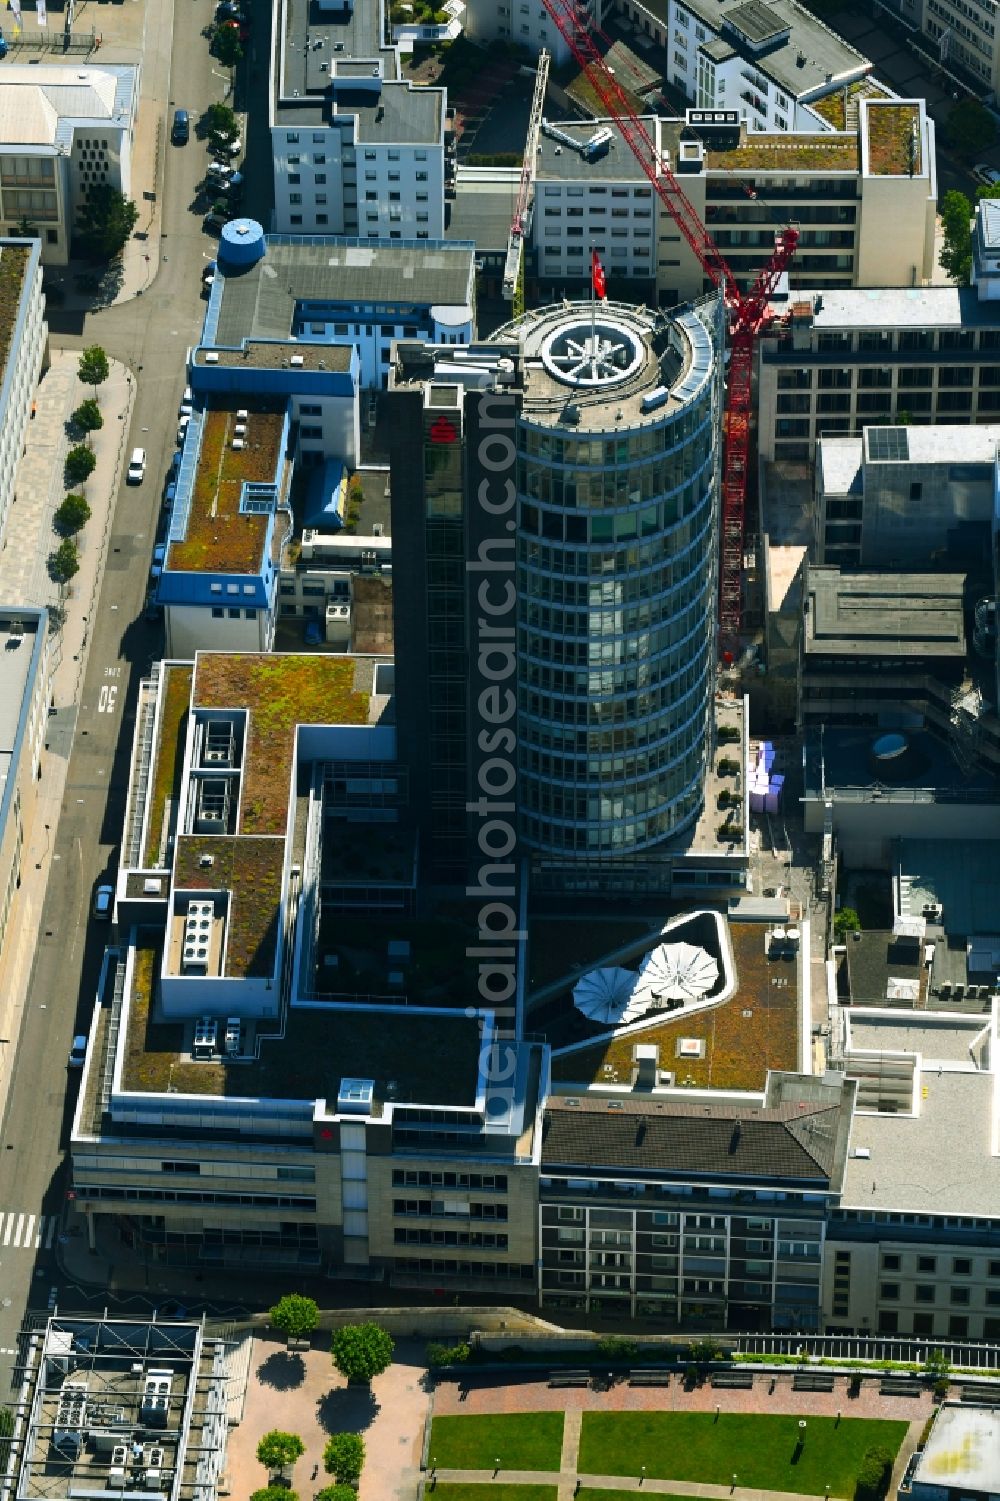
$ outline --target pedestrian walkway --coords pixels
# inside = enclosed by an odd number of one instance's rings
[[[8,929],[13,938],[0,954],[0,1037],[17,1037],[31,970],[32,946],[41,921],[55,830],[60,814],[86,657],[90,618],[96,606],[120,482],[134,391],[134,380],[124,367],[112,361],[109,379],[98,393],[105,426],[91,436],[97,464],[86,485],[76,487],[84,493],[93,512],[80,538],[80,570],[60,600],[61,589],[48,577],[47,558],[59,540],[53,529],[53,513],[64,497],[63,462],[69,443],[65,426],[72,411],[91,391],[77,380],[78,354],[53,349],[50,366],[39,385],[0,555],[0,605],[36,605],[50,609],[51,689],[56,718],[50,719],[33,814],[26,822],[27,837],[15,910]],[[0,1055],[0,1120],[4,1112],[10,1076],[3,1062],[15,1056],[12,1048]]]
[[[575,1491],[579,1451],[582,1429],[582,1412],[578,1410],[565,1413],[563,1439],[560,1463],[560,1475],[556,1501],[570,1501]]]
[[[638,1495],[652,1494],[700,1497],[712,1501],[821,1501],[821,1498],[791,1492],[775,1491],[642,1477],[590,1474],[560,1471],[558,1477],[549,1471],[511,1470],[462,1470],[439,1468],[433,1473],[438,1484],[488,1484],[495,1481],[510,1485],[552,1486],[556,1481],[558,1501],[573,1497],[579,1487],[620,1491],[635,1491]],[[427,1493],[433,1494],[433,1485]]]

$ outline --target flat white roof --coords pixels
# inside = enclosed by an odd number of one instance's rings
[[[912,1480],[913,1485],[983,1493],[997,1493],[1000,1489],[1000,1411],[992,1408],[948,1403],[939,1409],[925,1447],[918,1457]]]

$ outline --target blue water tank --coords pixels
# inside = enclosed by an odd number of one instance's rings
[[[246,269],[262,259],[266,249],[264,229],[258,221],[244,217],[236,217],[223,226],[220,237],[219,258],[226,270]]]

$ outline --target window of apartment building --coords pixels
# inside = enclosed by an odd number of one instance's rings
[[[932,1335],[934,1332],[934,1320],[933,1315],[922,1313],[914,1313],[913,1318],[913,1331],[914,1335]]]
[[[919,1256],[917,1262],[917,1271],[927,1273],[934,1273],[937,1269],[937,1261],[936,1257],[930,1256]]]
[[[949,1319],[949,1323],[948,1332],[951,1337],[964,1339],[968,1336],[969,1320],[967,1316],[961,1315],[952,1315]]]
[[[296,205],[302,203],[302,194],[293,192],[289,194],[289,202]]]
[[[231,607],[228,612],[230,618],[237,619],[241,618],[241,611],[239,607]]]
[[[313,425],[308,425],[302,427],[301,434],[302,437],[308,439],[317,439],[322,437],[322,430],[321,426]]]
[[[970,1302],[970,1289],[965,1286],[954,1286],[950,1288],[950,1302],[954,1305],[968,1305]]]
[[[296,185],[301,183],[301,174],[297,172],[288,173],[288,180],[290,185]]]
[[[954,1258],[952,1264],[952,1270],[954,1275],[967,1276],[972,1274],[972,1261],[968,1258]],[[915,498],[912,495],[912,485],[911,488],[911,498]]]
[[[312,142],[315,144],[322,144],[325,139],[324,132],[312,132]],[[317,161],[321,158],[317,157]]]
[[[879,1333],[888,1334],[894,1334],[898,1332],[898,1313],[894,1310],[880,1310],[878,1317],[878,1329]]]
[[[915,1301],[925,1303],[933,1303],[935,1300],[936,1290],[934,1285],[924,1284],[916,1284],[914,1291]]]
[[[899,1254],[888,1253],[883,1255],[881,1264],[883,1271],[899,1271],[901,1263]]]
[[[315,174],[315,183],[318,185],[325,185],[327,180],[327,176],[324,172]]]
[[[303,221],[302,213],[290,215],[290,223],[293,225],[301,225]]]
[[[217,607],[212,607],[211,613],[213,618],[224,618],[225,614],[225,611],[223,607],[215,606]]]
[[[299,144],[299,132],[288,132],[286,135],[286,145],[295,145]]]
[[[583,1220],[584,1211],[581,1207],[565,1206],[559,1206],[557,1210],[557,1220],[564,1222],[579,1222]]]
[[[882,1282],[879,1291],[881,1299],[888,1301],[894,1301],[899,1299],[900,1291],[899,1283],[892,1283]]]
[[[301,159],[299,154],[293,154],[288,156],[288,162],[289,166],[296,166],[300,164]]]

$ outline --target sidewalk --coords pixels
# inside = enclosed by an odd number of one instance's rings
[[[28,840],[22,859],[22,878],[10,930],[18,939],[7,946],[0,961],[0,1036],[17,1038],[31,969],[33,940],[40,922],[53,845],[52,832],[58,823],[73,740],[77,703],[87,658],[88,620],[96,605],[119,486],[135,383],[126,368],[112,361],[109,381],[98,391],[105,426],[91,437],[98,465],[82,490],[93,512],[80,538],[80,569],[66,593],[62,608],[62,624],[49,632],[52,649],[52,700],[56,713],[49,721],[35,808],[26,821]],[[47,558],[59,540],[52,526],[53,513],[66,494],[62,468],[69,445],[64,426],[71,412],[91,391],[77,380],[77,353],[53,350],[52,363],[37,389],[35,416],[29,426],[0,558],[0,602],[52,607],[60,604],[60,588],[48,577]],[[5,1109],[10,1071],[0,1072],[0,1119]]]

